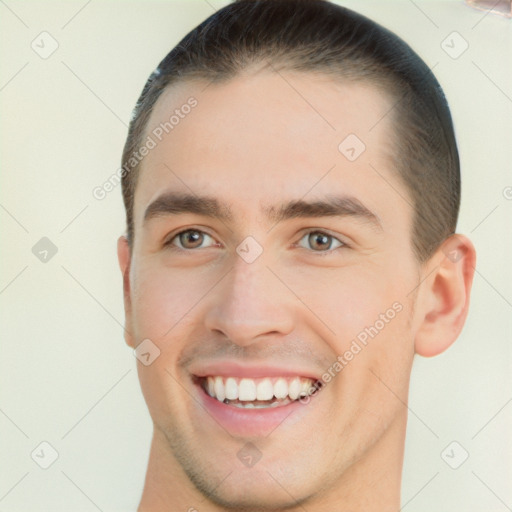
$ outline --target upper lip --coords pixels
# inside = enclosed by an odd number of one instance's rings
[[[294,368],[289,367],[264,364],[247,364],[231,361],[220,361],[193,365],[188,370],[197,377],[218,376],[227,377],[252,378],[275,377],[303,377],[315,380],[319,379],[318,373],[307,369],[298,367]]]

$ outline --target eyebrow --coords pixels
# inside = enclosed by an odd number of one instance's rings
[[[278,223],[289,219],[298,218],[321,217],[353,217],[367,222],[375,229],[382,230],[382,226],[378,216],[366,207],[360,200],[352,196],[328,196],[321,200],[307,201],[302,199],[290,201],[280,206],[268,206],[264,208],[264,213],[270,222]],[[195,214],[217,219],[228,223],[233,221],[234,215],[229,207],[220,203],[216,198],[208,196],[201,196],[185,193],[166,192],[153,201],[147,208],[144,215],[144,224],[153,218],[184,214]]]

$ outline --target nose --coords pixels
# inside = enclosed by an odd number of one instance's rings
[[[249,264],[240,257],[236,257],[233,267],[213,291],[212,298],[205,316],[205,325],[210,331],[224,336],[234,343],[244,347],[257,342],[268,336],[284,336],[290,333],[294,329],[292,299],[291,295],[266,265],[265,260],[261,257]]]

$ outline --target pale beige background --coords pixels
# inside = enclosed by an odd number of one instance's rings
[[[134,511],[142,488],[151,432],[151,424],[138,386],[135,359],[121,337],[123,317],[121,283],[115,252],[116,239],[123,230],[124,217],[119,186],[100,202],[91,193],[117,170],[131,110],[150,72],[181,37],[226,1],[40,2],[6,0],[0,2],[1,191],[0,196],[1,254],[0,293],[0,511]],[[397,32],[416,49],[436,73],[451,103],[462,158],[463,198],[459,230],[472,238],[479,254],[471,311],[461,338],[444,355],[430,360],[417,359],[413,373],[403,487],[404,512],[512,511],[512,385],[512,268],[512,171],[512,20],[475,11],[458,1],[397,1],[343,0],[338,2],[368,15]],[[454,439],[470,454],[466,462],[454,471],[439,455]],[[59,459],[45,471],[29,455],[44,440],[59,453]],[[470,46],[457,60],[446,54],[440,43],[456,30]],[[60,47],[45,60],[30,48],[42,31],[48,31]],[[30,250],[44,236],[58,246],[58,254],[44,264]]]

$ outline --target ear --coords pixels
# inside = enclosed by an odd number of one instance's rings
[[[470,294],[476,263],[476,251],[471,241],[465,236],[457,234],[449,237],[429,260],[431,264],[424,266],[431,272],[423,283],[421,296],[421,321],[415,337],[415,352],[422,356],[429,357],[437,355],[446,350],[458,337],[463,327],[468,313]]]
[[[123,279],[123,291],[125,315],[125,328],[124,333],[125,341],[130,347],[135,348],[134,341],[131,332],[132,310],[131,300],[130,279],[131,253],[129,244],[127,239],[124,235],[118,238],[117,247],[117,251],[119,264]]]

